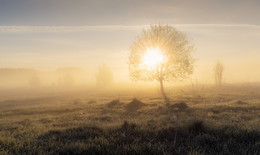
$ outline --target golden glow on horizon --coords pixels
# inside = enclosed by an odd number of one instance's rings
[[[156,47],[157,48],[151,48],[147,49],[147,50],[144,56],[143,57],[143,64],[146,68],[147,66],[147,69],[151,70],[158,66],[159,65],[163,62],[167,61],[167,60],[163,55],[160,48]]]

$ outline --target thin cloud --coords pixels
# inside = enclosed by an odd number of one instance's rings
[[[148,25],[105,25],[101,26],[0,26],[0,33],[45,33],[66,32],[72,32],[91,31],[105,31],[126,30],[141,30],[142,28],[146,28],[150,26]],[[196,31],[196,29],[200,31],[199,29],[204,28],[210,28],[208,29],[215,28],[233,28],[231,27],[237,28],[258,29],[260,29],[260,25],[239,24],[168,24],[174,26],[177,28],[185,29],[187,31],[191,30],[192,31]]]
[[[135,30],[140,29],[140,27],[139,25],[133,26],[115,25],[107,25],[105,26],[0,26],[0,32],[22,33],[45,32],[71,32],[90,31],[101,31],[118,30]],[[141,26],[142,28],[145,26]]]

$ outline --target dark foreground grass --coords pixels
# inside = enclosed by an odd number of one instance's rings
[[[204,125],[203,121],[195,121],[192,123],[182,127],[168,127],[157,129],[148,129],[131,123],[125,122],[120,126],[116,127],[106,128],[92,127],[88,126],[61,130],[51,130],[39,136],[34,138],[29,141],[25,141],[21,144],[11,143],[6,143],[0,140],[0,147],[1,153],[12,154],[260,154],[260,133],[252,130],[248,131],[226,126],[221,128],[215,129],[210,128]]]

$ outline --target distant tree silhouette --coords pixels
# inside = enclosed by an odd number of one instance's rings
[[[69,87],[73,86],[75,83],[75,77],[76,73],[80,72],[81,70],[80,68],[72,67],[64,67],[66,68],[61,68],[57,70],[57,72],[59,75],[59,80],[58,82],[60,86],[64,86]]]
[[[72,86],[74,83],[74,78],[71,73],[69,73],[65,74],[62,78],[63,84],[67,86]]]
[[[164,26],[160,25],[155,25],[146,30],[144,30],[134,43],[130,46],[130,53],[128,62],[129,64],[129,69],[130,75],[133,80],[151,80],[151,81],[155,80],[160,82],[161,93],[167,103],[168,100],[164,91],[164,87],[163,82],[166,81],[170,81],[176,79],[186,79],[189,75],[193,73],[193,66],[194,60],[191,55],[191,51],[193,50],[193,46],[186,35],[178,31],[174,27],[167,25]],[[153,69],[142,66],[144,56],[149,48],[156,48],[160,49],[161,53],[165,59],[159,63],[154,66]]]
[[[98,72],[96,74],[96,81],[97,87],[107,87],[112,85],[113,83],[113,74],[109,68],[110,67],[108,67],[104,64],[100,66],[99,65]]]
[[[215,82],[217,86],[221,86],[222,84],[223,75],[224,67],[222,63],[221,62],[217,62],[213,69],[214,72]]]
[[[41,81],[37,73],[36,72],[34,73],[33,74],[29,80],[29,84],[33,87],[35,87],[35,88],[40,86],[41,85]]]

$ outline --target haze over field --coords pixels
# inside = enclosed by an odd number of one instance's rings
[[[65,0],[43,1],[36,0],[14,1],[0,0],[0,68],[30,68],[38,70],[42,72],[55,72],[58,68],[73,67],[81,68],[84,72],[85,83],[95,83],[95,75],[100,65],[105,64],[112,70],[115,81],[121,83],[129,83],[128,62],[129,47],[144,28],[148,28],[150,24],[167,24],[173,26],[190,37],[195,46],[195,50],[192,54],[196,60],[194,70],[194,74],[190,77],[194,80],[205,83],[214,83],[212,69],[217,61],[221,61],[225,67],[224,82],[228,83],[239,82],[259,82],[260,76],[260,72],[255,69],[260,67],[260,28],[259,24],[260,13],[258,7],[260,2],[256,0],[242,1],[243,0],[234,1],[208,1],[200,0],[195,2],[191,1],[119,1],[115,0],[103,1],[85,1],[81,0],[73,1]]]
[[[211,154],[260,154],[260,16],[260,0],[255,0],[0,0],[0,155],[19,154],[44,154],[48,155],[65,154],[173,154],[188,155]]]

